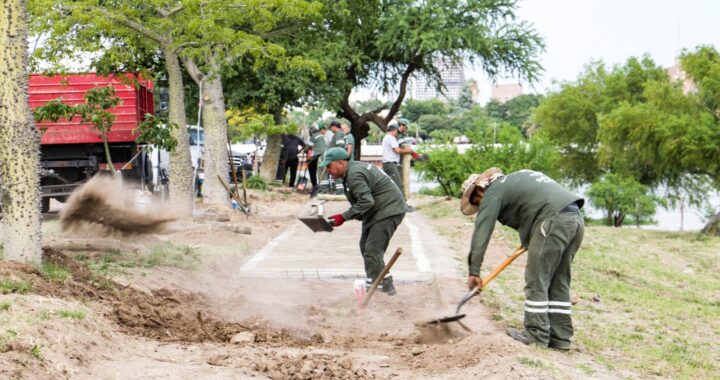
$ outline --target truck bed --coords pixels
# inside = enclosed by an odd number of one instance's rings
[[[111,130],[108,134],[109,143],[128,142],[134,142],[138,135],[132,132],[142,121],[146,113],[153,113],[152,81],[141,81],[142,85],[135,87],[133,74],[120,74],[113,76],[105,77],[94,74],[77,74],[50,76],[34,74],[30,76],[28,92],[30,107],[34,109],[45,104],[51,100],[62,98],[64,103],[72,105],[86,102],[84,96],[87,91],[95,87],[110,85],[114,87],[117,96],[122,99],[122,104],[110,111],[117,117]],[[102,139],[91,123],[81,123],[79,117],[75,117],[70,121],[62,119],[55,122],[49,122],[37,123],[37,127],[41,130],[41,145],[102,143]],[[128,76],[121,80],[122,75]]]

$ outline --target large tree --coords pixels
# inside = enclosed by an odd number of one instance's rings
[[[388,123],[398,112],[405,98],[409,79],[413,76],[426,78],[427,82],[442,90],[440,61],[462,65],[467,61],[480,66],[491,78],[501,74],[514,75],[520,79],[535,80],[541,69],[537,57],[543,48],[542,40],[528,23],[516,20],[516,0],[367,0],[345,1],[325,0],[328,10],[323,31],[328,57],[326,69],[331,87],[324,95],[329,107],[337,110],[338,115],[350,121],[358,145],[368,134],[370,121],[384,131]],[[350,103],[351,91],[360,87],[373,87],[383,92],[396,94],[389,106],[360,113]],[[382,109],[389,111],[381,117]]]
[[[714,47],[706,46],[701,46],[692,51],[684,51],[681,57],[682,68],[689,76],[697,87],[697,91],[690,94],[691,99],[698,105],[701,110],[702,116],[698,122],[692,124],[691,128],[678,144],[683,144],[685,153],[682,159],[683,165],[692,173],[699,173],[709,176],[713,182],[716,190],[720,189],[720,55]],[[720,209],[717,214],[712,217],[702,231],[720,236]]]
[[[0,83],[0,204],[3,226],[2,242],[5,259],[27,262],[41,262],[41,232],[39,190],[39,136],[31,117],[27,91],[28,85],[27,2],[23,0],[5,0],[0,7]]]

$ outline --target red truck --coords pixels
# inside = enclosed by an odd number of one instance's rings
[[[114,124],[107,135],[114,167],[122,170],[122,176],[142,180],[152,179],[151,165],[145,153],[141,151],[136,143],[137,135],[133,131],[144,119],[145,113],[153,114],[154,107],[152,81],[144,80],[135,81],[135,74],[119,74],[108,76],[101,76],[94,74],[79,74],[48,76],[35,74],[30,76],[29,85],[29,103],[33,110],[51,100],[61,98],[64,103],[72,105],[86,102],[83,95],[92,88],[111,85],[115,90],[116,95],[122,99],[122,104],[110,111],[116,116]],[[41,184],[42,212],[48,212],[50,199],[54,198],[62,202],[77,187],[100,171],[107,170],[107,166],[101,136],[91,123],[82,123],[78,116],[69,121],[62,119],[55,122],[48,121],[36,124],[41,134]]]

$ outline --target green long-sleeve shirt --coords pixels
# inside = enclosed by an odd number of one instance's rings
[[[495,181],[487,188],[479,205],[468,261],[470,274],[479,275],[481,265],[495,225],[497,221],[518,231],[522,246],[527,247],[537,222],[558,212],[575,201],[580,208],[584,203],[584,199],[568,191],[543,173],[529,170],[522,170],[510,174]]]
[[[326,150],[328,149],[328,145],[323,134],[317,132],[307,141],[306,146],[304,150],[312,149],[313,151],[312,158],[323,155]]]
[[[344,179],[345,194],[352,207],[341,214],[345,220],[357,219],[362,221],[364,230],[380,220],[392,216],[406,213],[407,209],[404,198],[398,187],[384,172],[373,165],[357,161],[348,162],[348,166]]]

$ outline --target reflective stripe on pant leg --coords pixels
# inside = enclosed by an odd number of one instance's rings
[[[526,331],[541,345],[547,345],[549,341],[550,329],[549,312],[549,290],[553,274],[560,262],[562,255],[562,249],[558,247],[557,241],[552,239],[553,227],[553,218],[551,217],[540,222],[533,232],[528,249],[528,259],[525,274],[525,292],[526,300],[525,304],[524,323]]]
[[[569,347],[571,338],[575,332],[572,323],[572,309],[570,289],[571,281],[571,265],[575,255],[582,241],[584,233],[584,224],[581,215],[577,213],[566,213],[559,216],[555,233],[560,239],[567,242],[561,262],[554,274],[549,293],[551,303],[549,316],[551,328],[550,333],[550,343],[557,347]]]

